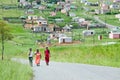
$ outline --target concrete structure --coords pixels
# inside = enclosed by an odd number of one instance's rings
[[[81,3],[86,3],[88,1],[86,0],[81,0]]]
[[[38,19],[37,15],[30,15],[29,17],[28,15],[28,20],[37,20]]]
[[[120,9],[120,6],[117,4],[113,4],[109,6],[111,7],[109,8],[114,9]]]
[[[91,36],[95,34],[95,31],[93,30],[84,30],[83,33],[84,36]]]
[[[111,31],[109,34],[109,38],[114,39],[120,39],[120,32],[116,31]]]
[[[113,2],[120,2],[120,0],[113,0]]]
[[[72,37],[60,37],[59,39],[59,43],[71,43],[72,41]]]

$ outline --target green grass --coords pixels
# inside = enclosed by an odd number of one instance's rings
[[[113,15],[100,15],[99,18],[103,21],[109,24],[117,26],[120,26],[119,19],[114,17],[116,16],[112,14]]]
[[[51,55],[51,60],[54,61],[64,62],[81,63],[90,64],[99,65],[116,67],[120,67],[120,53],[119,55],[120,49],[120,44],[119,46],[120,40],[114,39],[108,39],[108,34],[104,33],[103,35],[102,31],[103,31],[103,29],[99,29],[95,29],[96,32],[99,32],[94,37],[95,42],[93,42],[93,37],[86,37],[84,42],[77,44],[72,44],[68,46],[55,46],[55,45],[50,47]],[[38,48],[42,54],[42,59],[44,59],[44,48],[43,48],[38,45],[35,44],[36,40],[43,38],[45,39],[47,35],[46,34],[41,37],[41,33],[39,34],[33,34],[28,30],[24,29],[22,26],[22,24],[8,24],[8,25],[11,29],[11,34],[13,35],[13,39],[9,41],[5,41],[5,46],[4,59],[6,60],[0,61],[0,79],[3,80],[30,80],[30,79],[32,75],[31,68],[26,65],[21,64],[14,62],[9,61],[6,59],[10,59],[12,57],[21,57],[28,58],[28,55],[27,55],[29,47],[33,48],[33,52],[34,51]],[[13,10],[3,10],[5,11],[0,10],[0,19],[2,19],[2,17],[18,17],[25,14],[23,10],[11,9]],[[106,21],[108,23],[110,23],[114,25],[119,25],[118,21],[114,18],[114,15],[110,15],[110,18],[107,14]],[[83,38],[81,32],[82,34],[83,29],[76,29],[78,30],[74,30],[74,39],[77,40],[81,39]],[[46,18],[49,16],[49,12],[39,13],[39,11],[35,10],[35,15],[37,15],[41,16],[41,15]],[[82,14],[83,10],[78,10],[75,12],[77,16],[87,17],[89,17]],[[70,17],[60,14],[62,13],[57,13],[57,14],[65,19],[65,22],[69,22]],[[107,45],[105,46],[99,45],[106,42],[114,42],[113,41],[118,43],[114,45]],[[102,34],[103,38],[102,40],[98,40],[98,35],[100,35]],[[4,3],[10,3],[11,5],[11,1],[9,0],[4,0]],[[104,20],[105,15],[99,15],[102,20]],[[0,52],[0,59],[1,57],[1,52]],[[106,31],[109,31],[106,29],[104,29]],[[55,44],[54,43],[55,41],[51,43]],[[0,50],[1,51],[1,47],[0,49]],[[4,15],[3,13],[4,11]],[[80,37],[79,35],[80,33]],[[1,46],[1,42],[0,45]],[[77,35],[79,36],[76,36]]]
[[[115,50],[115,49],[119,49],[119,43],[120,41],[116,39],[108,39],[108,35],[107,37],[105,32],[103,35],[102,33],[103,29],[99,28],[101,29],[97,28],[99,29],[94,29],[97,33],[94,37],[94,43],[93,41],[93,37],[86,37],[84,42],[77,44],[72,44],[69,46],[55,46],[55,45],[50,47],[51,53],[51,60],[55,61],[70,62],[90,64],[103,65],[109,66],[120,67],[119,57],[119,50]],[[23,29],[22,25],[14,24],[9,24],[12,30],[11,33],[13,34],[14,38],[10,41],[5,41],[5,54],[4,52],[5,59],[17,56],[18,57],[22,57],[26,58],[28,57],[27,54],[28,50],[30,47],[33,48],[34,52],[37,48],[39,48],[41,52],[43,57],[42,59],[44,59],[44,48],[41,47],[35,43],[36,40],[41,38],[40,34],[31,34],[29,30]],[[84,29],[75,29],[73,35],[74,33],[74,39],[77,40],[79,36],[75,36],[81,34]],[[111,45],[103,46],[99,44],[106,43],[107,42],[118,42],[118,45]],[[100,35],[102,34],[103,38],[102,40],[98,40],[98,35]],[[81,39],[84,37],[80,36],[80,40]],[[104,29],[104,31],[107,31],[107,29]],[[96,45],[100,45],[98,46],[94,46]],[[54,43],[53,41],[52,43]],[[0,44],[1,46],[1,42]],[[116,56],[117,54],[118,56]]]
[[[80,63],[91,64],[100,65],[107,66],[120,67],[120,59],[119,48],[120,48],[119,44],[114,45],[100,46],[84,46],[80,44],[79,46],[77,45],[78,46],[73,45],[75,46],[69,46],[57,47],[51,48],[52,58],[51,56],[52,60],[66,62]]]
[[[1,0],[0,0],[0,4],[3,4],[1,3],[6,4],[16,4],[17,2],[17,0],[3,0],[5,1]]]
[[[20,63],[10,61],[6,60],[1,61],[0,59],[0,80],[30,80],[32,77],[33,76],[31,68],[27,65],[24,65]]]

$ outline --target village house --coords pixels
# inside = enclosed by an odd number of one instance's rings
[[[72,24],[71,26],[69,25],[67,25],[63,27],[63,31],[66,32],[72,31],[71,30]]]
[[[120,2],[120,0],[113,0],[113,2]]]
[[[120,9],[120,6],[117,4],[112,4],[111,6],[110,4],[110,9]]]
[[[30,15],[32,16],[28,16],[28,17],[25,21],[25,25],[24,26],[25,28],[33,30],[33,32],[41,32],[41,31],[45,32],[49,30],[47,20],[41,17],[35,16],[37,15]]]
[[[120,22],[120,14],[116,14],[115,17],[119,19]]]
[[[58,22],[63,22],[65,20],[62,18],[59,18],[55,19],[55,22],[60,23]]]
[[[75,13],[71,12],[69,14],[70,17],[75,17],[77,15]]]
[[[66,3],[71,3],[75,0],[65,0]]]
[[[93,30],[85,30],[82,32],[84,36],[93,36],[95,33],[95,31]]]
[[[114,39],[120,39],[120,31],[111,31],[109,34],[109,38]]]
[[[86,0],[81,0],[81,3],[85,3],[89,1]]]
[[[67,12],[68,11],[72,8],[70,8],[71,4],[70,3],[66,3],[64,6],[64,8]]]
[[[62,43],[72,43],[72,37],[60,37],[59,40],[60,45]]]
[[[26,6],[31,4],[27,1],[25,0],[18,0],[19,4],[19,6]]]
[[[109,7],[109,5],[105,4],[101,4],[101,14],[106,14],[104,13],[110,12]]]
[[[28,18],[28,20],[37,20],[38,18],[38,16],[36,15],[29,15]]]
[[[27,14],[31,14],[29,15],[34,14],[34,10],[30,9],[29,9],[24,13]]]

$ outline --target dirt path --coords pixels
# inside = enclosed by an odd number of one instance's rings
[[[104,22],[105,21],[100,20],[98,16],[94,16],[94,19],[103,24],[106,25],[107,28],[112,29],[119,27],[117,26],[111,25]]]
[[[51,62],[49,66],[46,66],[44,61],[42,61],[40,66],[39,67],[34,64],[33,68],[32,66],[34,75],[34,80],[120,80],[120,68],[107,67],[103,66],[99,66],[91,65],[83,64],[67,63],[55,62]],[[17,59],[13,58],[12,60],[18,61],[22,63],[28,64],[28,60],[22,59]]]

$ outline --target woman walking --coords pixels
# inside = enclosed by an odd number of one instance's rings
[[[37,49],[35,55],[36,55],[35,62],[37,66],[41,66],[40,65],[41,53],[40,54],[39,49]]]
[[[33,55],[32,48],[30,48],[29,51],[28,56],[29,58],[29,62],[30,66],[33,66]]]
[[[48,48],[47,46],[45,52],[44,50],[45,55],[45,59],[46,65],[50,65],[49,64],[50,52],[50,50]]]

